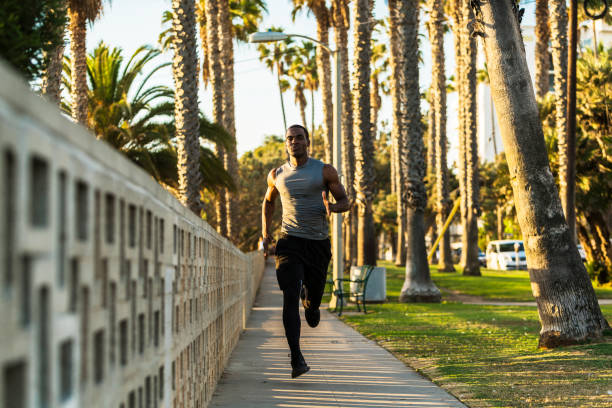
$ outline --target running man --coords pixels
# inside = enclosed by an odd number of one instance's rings
[[[316,327],[320,320],[320,312],[319,308],[326,282],[327,269],[331,256],[331,248],[328,236],[329,229],[327,217],[333,212],[339,213],[349,210],[349,202],[344,188],[334,167],[308,156],[308,148],[310,144],[308,131],[302,125],[293,125],[287,130],[285,144],[289,157],[288,162],[278,168],[271,170],[267,179],[268,186],[262,205],[262,236],[265,253],[276,254],[276,273],[279,286],[283,293],[283,323],[287,340],[291,353],[292,379],[309,371],[300,349],[300,330],[299,297],[304,307],[306,320],[310,327]],[[274,250],[270,247],[273,241],[271,229],[272,216],[274,212],[276,199],[280,194],[282,209],[282,221],[281,234]],[[329,190],[337,203],[328,203],[327,195]]]

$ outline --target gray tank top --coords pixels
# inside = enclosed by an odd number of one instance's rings
[[[329,229],[325,207],[323,203],[322,194],[326,189],[323,179],[323,162],[310,157],[305,164],[294,168],[290,163],[286,163],[276,170],[276,176],[275,185],[280,194],[282,209],[282,233],[297,237],[315,240],[322,240],[327,238]]]

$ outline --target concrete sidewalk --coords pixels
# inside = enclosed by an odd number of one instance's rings
[[[289,353],[282,324],[282,294],[278,289],[273,264],[269,263],[257,298],[246,329],[233,353],[214,394],[210,406],[239,408],[254,407],[328,408],[335,407],[351,408],[402,407],[466,407],[455,398],[405,365],[388,352],[343,323],[330,313],[322,309],[320,325],[315,329],[308,327],[302,315],[302,352],[312,370],[296,379],[291,379]]]

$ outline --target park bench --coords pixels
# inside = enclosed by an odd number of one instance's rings
[[[328,281],[332,286],[332,294],[338,298],[334,312],[338,312],[338,316],[341,316],[345,302],[352,301],[357,305],[358,311],[361,311],[361,304],[363,307],[363,312],[366,313],[366,291],[369,278],[375,267],[374,265],[365,265],[360,268],[360,274],[352,279],[348,278],[339,278],[334,280]],[[344,287],[345,282],[349,284],[349,290],[345,292]]]

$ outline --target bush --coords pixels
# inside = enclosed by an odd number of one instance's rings
[[[63,34],[66,22],[65,0],[5,0],[0,8],[0,55],[24,76],[29,81],[39,78],[42,74],[46,66],[45,55],[55,49],[63,39]]]

